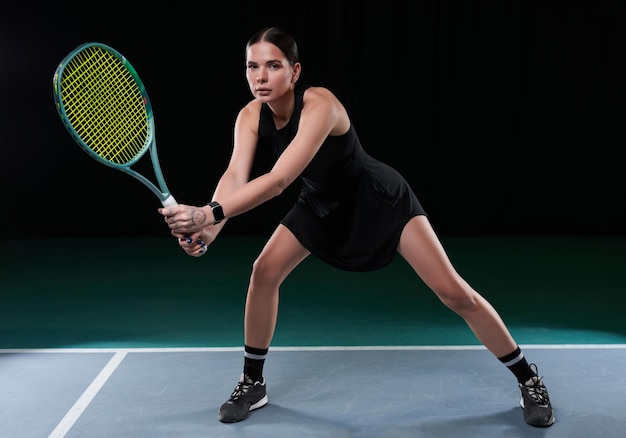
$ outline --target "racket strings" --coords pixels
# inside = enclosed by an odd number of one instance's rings
[[[65,68],[61,84],[61,93],[65,112],[76,133],[91,150],[99,156],[116,164],[126,164],[140,156],[149,144],[150,130],[145,98],[134,77],[122,60],[100,47],[89,47],[75,56]]]

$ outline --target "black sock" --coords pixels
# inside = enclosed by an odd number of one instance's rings
[[[519,346],[513,352],[498,359],[507,366],[508,369],[514,374],[517,379],[519,383],[524,383],[536,375],[532,370],[524,357]]]
[[[268,349],[258,349],[244,345],[244,374],[250,378],[254,382],[262,380],[263,374],[263,368]]]

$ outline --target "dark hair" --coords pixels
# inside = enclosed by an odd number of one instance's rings
[[[299,57],[297,45],[293,37],[286,31],[277,27],[266,27],[256,32],[248,41],[246,45],[246,53],[250,46],[259,42],[267,42],[272,44],[279,48],[284,54],[292,66],[299,61]]]

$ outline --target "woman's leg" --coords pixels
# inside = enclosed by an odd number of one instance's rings
[[[265,380],[263,376],[263,366],[275,328],[278,313],[279,291],[280,285],[292,270],[310,254],[284,225],[279,225],[254,263],[247,294],[244,323],[245,328],[244,369],[239,382],[229,398],[220,408],[218,416],[220,421],[228,423],[236,422],[246,419],[253,410],[263,407],[268,403]]]
[[[429,222],[427,216],[418,216],[411,219],[404,228],[398,248],[399,252],[428,286],[432,289],[443,303],[462,317],[483,345],[497,357],[517,377],[522,395],[520,404],[524,409],[524,419],[530,426],[547,427],[554,423],[555,419],[547,390],[541,378],[537,376],[537,367],[533,364],[529,365],[501,318],[494,308],[457,273]]]
[[[444,304],[462,317],[483,345],[490,351],[499,358],[516,351],[517,345],[503,321],[494,308],[457,273],[429,222],[427,216],[416,216],[408,222],[402,233],[398,250],[427,286],[432,289]]]
[[[273,336],[278,313],[279,291],[280,285],[292,270],[311,253],[302,246],[289,229],[280,224],[264,247],[262,251],[254,263],[248,289],[245,310],[245,344],[256,349],[267,349]]]

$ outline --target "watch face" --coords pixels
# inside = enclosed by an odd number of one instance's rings
[[[224,219],[224,215],[222,206],[217,203],[212,204],[212,210],[216,223],[221,221]]]

